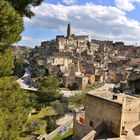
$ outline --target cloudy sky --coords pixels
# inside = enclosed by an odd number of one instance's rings
[[[31,9],[35,12],[36,16],[31,19],[24,18],[25,30],[22,34],[22,40],[17,44],[33,47],[37,45],[40,45],[41,41],[49,40],[55,38],[56,35],[60,35],[62,34],[66,35],[66,28],[69,21],[70,21],[73,29],[73,33],[78,34],[89,34],[92,38],[97,39],[106,40],[123,41],[127,44],[140,44],[140,0],[44,0],[44,2],[39,6]]]

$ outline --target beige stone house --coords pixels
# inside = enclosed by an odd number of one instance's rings
[[[62,82],[65,88],[66,87],[68,88],[71,87],[75,84],[76,84],[76,78],[74,74],[75,73],[67,73],[69,74],[64,74],[63,77]]]
[[[75,113],[74,120],[74,136],[75,140],[80,140],[78,139],[84,140],[103,139],[110,140],[108,139],[119,140],[139,140],[140,138],[140,98],[124,94],[117,94],[117,95],[107,91],[96,90],[91,92],[87,93],[86,97],[85,110],[85,114]]]
[[[79,88],[84,88],[88,85],[93,85],[95,82],[95,76],[93,75],[82,75],[84,76],[80,75],[82,76],[76,76],[76,84],[77,84]]]

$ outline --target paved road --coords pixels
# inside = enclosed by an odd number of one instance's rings
[[[31,87],[30,86],[30,79],[31,75],[29,70],[27,67],[25,70],[25,75],[24,73],[23,77],[19,78],[17,81],[17,83],[19,83],[21,89],[31,90],[32,91],[37,91],[37,88]]]
[[[72,117],[67,120],[65,120],[65,124],[64,124],[60,126],[52,132],[50,134],[42,135],[37,138],[39,140],[43,140],[41,139],[45,138],[45,140],[52,140],[56,135],[57,137],[57,135],[63,128],[68,127],[72,127],[73,125],[73,117]]]
[[[65,114],[65,116],[61,118],[56,121],[56,124],[60,126],[62,125],[66,125],[64,124],[68,121],[67,120],[73,119],[73,113],[67,113],[69,114]]]
[[[79,89],[79,91],[77,90],[69,91],[65,90],[61,90],[61,93],[64,95],[62,96],[68,98],[77,94],[81,94],[82,93]]]

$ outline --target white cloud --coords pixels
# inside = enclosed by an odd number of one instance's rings
[[[22,36],[21,40],[19,43],[18,41],[16,45],[25,45],[31,47],[33,47],[37,45],[40,45],[41,42],[45,40],[46,39],[36,38],[35,38],[27,36]]]
[[[22,39],[22,41],[27,42],[35,40],[31,37],[23,36]]]
[[[73,29],[75,33],[85,32],[92,35],[92,38],[98,39],[102,39],[120,41],[124,41],[127,43],[134,43],[140,39],[140,24],[138,21],[131,19],[127,18],[125,12],[115,7],[110,6],[106,6],[96,5],[92,3],[88,3],[84,5],[77,5],[65,6],[60,4],[52,5],[54,4],[44,3],[40,6],[31,9],[37,14],[34,18],[30,19],[25,19],[25,23],[33,27],[38,28],[50,29],[63,32],[66,31],[66,26],[70,19],[72,25],[74,29]]]
[[[131,10],[135,9],[135,4],[136,2],[140,2],[140,0],[115,0],[115,5],[119,8],[125,11],[133,11]]]
[[[67,5],[71,5],[76,3],[76,0],[63,0],[61,1]]]

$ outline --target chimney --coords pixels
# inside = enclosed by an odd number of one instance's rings
[[[117,100],[118,96],[115,94],[113,94],[112,100]]]

